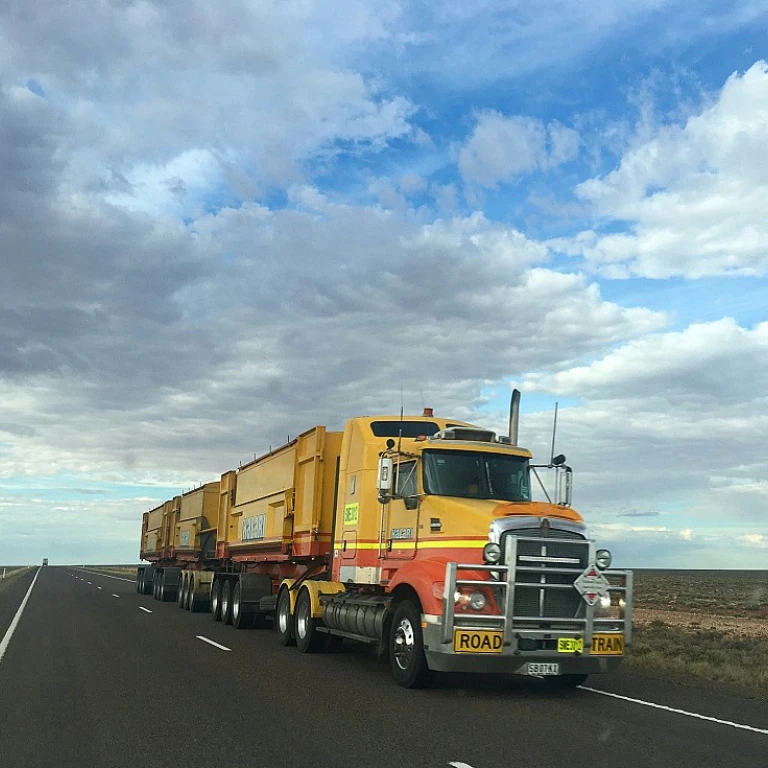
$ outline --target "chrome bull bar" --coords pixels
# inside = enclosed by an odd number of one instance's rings
[[[617,594],[625,602],[618,618],[598,616],[596,608],[583,601],[583,616],[531,616],[515,615],[515,599],[519,590],[540,590],[542,606],[545,590],[575,590],[573,583],[546,583],[546,575],[573,576],[572,582],[585,570],[579,558],[538,556],[519,554],[519,543],[575,545],[575,539],[538,538],[506,536],[503,565],[447,563],[444,586],[441,643],[446,644],[453,643],[454,629],[503,630],[503,649],[517,649],[517,639],[526,635],[537,636],[546,633],[583,638],[585,648],[591,648],[594,631],[623,632],[626,646],[631,644],[633,575],[632,571],[610,570],[601,571],[609,582],[608,596]],[[457,615],[455,595],[458,587],[474,587],[489,590],[495,595],[500,612],[492,614],[469,611]],[[582,545],[588,550],[587,566],[595,565],[595,541],[583,540]],[[489,579],[460,578],[461,571],[486,572]],[[518,576],[522,573],[540,575],[540,582],[520,582]]]

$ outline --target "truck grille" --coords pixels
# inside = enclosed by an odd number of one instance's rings
[[[538,529],[505,531],[501,538],[502,553],[506,551],[507,536],[517,536],[517,570],[514,614],[519,617],[534,618],[575,618],[583,615],[584,603],[579,593],[574,589],[547,589],[545,585],[571,585],[588,564],[589,552],[589,542],[580,535],[570,531],[552,530],[548,538],[542,538]],[[571,573],[547,573],[547,569],[571,569]],[[574,562],[564,563],[553,560],[567,558]],[[519,570],[526,567],[536,567],[536,571]]]

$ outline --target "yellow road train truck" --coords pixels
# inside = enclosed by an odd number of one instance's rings
[[[590,674],[610,672],[619,665],[631,634],[632,572],[611,570],[611,553],[596,548],[580,515],[570,508],[572,472],[560,455],[544,466],[533,465],[531,453],[517,444],[519,396],[513,394],[508,437],[461,421],[435,417],[429,409],[415,417],[364,417],[348,419],[341,433],[317,425],[286,445],[143,515],[141,557],[151,564],[138,567],[137,590],[194,611],[209,609],[213,619],[240,628],[274,625],[279,642],[309,654],[335,649],[345,638],[372,643],[388,656],[395,681],[408,688],[425,684],[432,672],[504,673],[533,676],[555,686],[579,685]],[[534,489],[540,489],[544,500],[534,500]]]

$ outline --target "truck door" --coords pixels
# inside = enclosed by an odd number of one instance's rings
[[[416,496],[418,492],[417,471],[417,461],[409,460],[394,464],[394,495],[388,503],[385,515],[384,546],[381,556],[387,559],[412,559],[416,553],[418,530],[418,501]]]

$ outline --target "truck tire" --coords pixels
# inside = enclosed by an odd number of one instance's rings
[[[223,624],[232,624],[232,582],[230,579],[226,579],[222,585],[221,598],[221,620]]]
[[[141,594],[142,586],[142,579],[143,569],[137,569],[136,580],[136,592]]]
[[[161,602],[165,602],[166,598],[165,572],[162,572],[160,576],[158,588],[158,597]]]
[[[153,597],[155,600],[159,600],[159,591],[160,573],[156,571],[153,576]]]
[[[202,601],[200,597],[200,585],[194,577],[194,574],[189,581],[187,604],[189,612],[199,612],[201,609]]]
[[[252,628],[255,616],[255,612],[251,606],[244,604],[242,584],[239,579],[234,585],[232,591],[232,599],[230,612],[233,626],[237,629],[247,629]]]
[[[277,632],[280,645],[287,646],[295,644],[294,627],[293,617],[290,608],[290,595],[287,589],[283,589],[279,595],[276,611],[275,626]]]
[[[328,638],[327,633],[321,633],[316,629],[322,622],[312,617],[311,597],[307,589],[302,589],[296,603],[294,619],[294,629],[297,648],[303,653],[316,653],[325,649]]]
[[[411,599],[405,599],[396,605],[389,635],[389,653],[391,670],[395,681],[400,685],[407,688],[416,688],[423,687],[429,683],[430,674],[425,657],[419,607]]]
[[[179,584],[177,596],[177,604],[179,608],[184,608],[185,599],[186,599],[187,578],[187,574],[182,574]]]
[[[212,619],[216,622],[221,621],[221,606],[222,584],[222,579],[216,579],[213,583],[211,593],[211,607]]]

